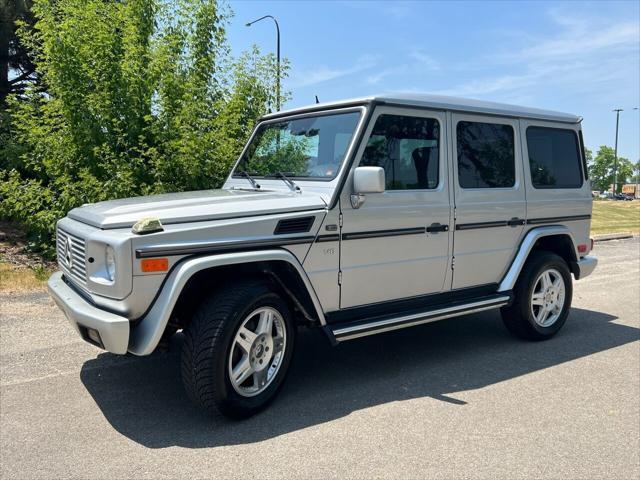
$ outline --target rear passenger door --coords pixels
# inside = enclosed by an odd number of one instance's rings
[[[526,208],[525,191],[519,135],[519,121],[515,119],[465,114],[451,114],[452,138],[455,231],[454,236],[454,260],[452,288],[457,289],[498,283],[505,273],[521,239],[526,218]]]

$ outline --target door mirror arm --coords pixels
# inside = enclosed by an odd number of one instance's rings
[[[361,193],[350,194],[350,201],[352,208],[357,209],[358,209],[364,204],[366,197],[367,196]]]

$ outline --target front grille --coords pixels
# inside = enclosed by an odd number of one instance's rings
[[[85,241],[81,238],[64,231],[58,228],[57,233],[57,248],[58,262],[64,272],[68,274],[74,279],[85,286],[87,279],[85,253]]]

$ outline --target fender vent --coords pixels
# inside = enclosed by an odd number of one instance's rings
[[[312,216],[308,217],[304,217],[282,220],[279,221],[275,229],[274,234],[277,235],[287,234],[302,233],[309,232],[313,224],[315,218]]]

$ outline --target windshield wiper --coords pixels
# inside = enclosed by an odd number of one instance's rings
[[[292,180],[286,176],[284,172],[279,171],[272,174],[266,175],[265,178],[272,177],[282,179],[292,191],[296,192],[297,191],[301,191],[300,187]]]
[[[251,184],[254,189],[260,189],[261,187],[253,178],[247,171],[239,171],[241,172],[237,172],[239,176],[246,178]]]

